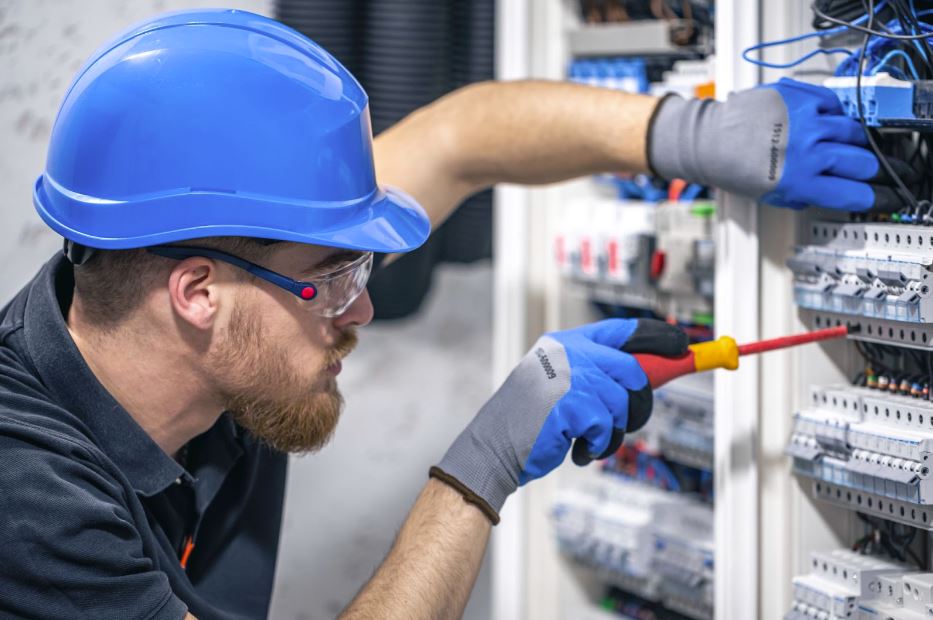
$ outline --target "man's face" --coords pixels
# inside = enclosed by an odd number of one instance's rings
[[[335,382],[343,359],[357,343],[356,327],[368,323],[372,317],[372,305],[365,291],[341,316],[329,318],[319,316],[309,303],[281,289],[254,278],[237,277],[230,271],[236,302],[220,335],[221,340],[210,356],[211,372],[223,398],[225,408],[233,414],[237,422],[275,449],[288,452],[305,452],[319,449],[331,438],[344,402]],[[287,243],[276,247],[261,265],[298,280],[315,282],[315,277],[339,268],[357,256],[336,249]]]

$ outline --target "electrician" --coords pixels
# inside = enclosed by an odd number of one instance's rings
[[[735,94],[725,102],[661,99],[556,82],[483,83],[462,89],[416,112],[372,142],[366,95],[351,75],[319,46],[275,21],[240,11],[205,10],[168,14],[137,25],[99,49],[69,87],[52,132],[46,168],[35,184],[34,203],[43,220],[65,238],[66,252],[51,259],[1,313],[0,374],[0,615],[35,618],[262,618],[268,613],[283,506],[287,452],[315,451],[328,441],[342,405],[335,376],[373,310],[364,285],[379,256],[413,250],[470,194],[499,182],[541,184],[604,171],[650,171],[722,188],[777,205],[862,210],[891,199],[858,124],[845,117],[830,91],[789,81]],[[650,413],[650,387],[630,352],[684,353],[685,334],[657,321],[610,320],[542,337],[438,462],[383,564],[343,613],[346,618],[441,618],[461,615],[501,508],[511,492],[559,465],[576,437],[593,457],[609,455]]]

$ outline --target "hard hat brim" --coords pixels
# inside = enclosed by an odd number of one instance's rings
[[[65,238],[88,247],[102,249],[133,249],[197,238],[223,236],[244,236],[384,253],[408,252],[422,245],[430,234],[430,220],[416,200],[398,188],[382,187],[362,199],[348,203],[291,201],[247,194],[190,190],[135,197],[131,200],[106,200],[74,193],[62,188],[45,174],[37,179],[33,195],[34,204],[40,216],[48,225]],[[117,225],[107,212],[129,202],[135,203],[131,222],[121,219]],[[164,221],[188,221],[185,227],[153,231]],[[188,216],[183,219],[165,215],[172,212],[185,212]],[[70,221],[64,214],[80,214],[80,221]],[[197,221],[197,214],[203,214],[203,221]]]

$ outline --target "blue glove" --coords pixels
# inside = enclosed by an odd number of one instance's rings
[[[738,193],[777,206],[802,208],[810,205],[848,211],[862,211],[872,208],[893,211],[904,206],[868,144],[864,131],[859,122],[846,116],[836,95],[828,89],[784,78],[776,83],[734,93],[724,103],[706,99],[685,100],[674,96],[663,99],[656,110],[649,128],[648,149],[649,162],[654,171],[667,178],[680,178]],[[897,173],[912,174],[903,162],[895,164]]]
[[[619,449],[626,431],[637,430],[648,421],[652,404],[651,388],[644,373],[631,353],[651,353],[667,356],[680,356],[687,352],[688,339],[682,330],[657,320],[611,319],[566,331],[550,333],[540,338],[499,389],[457,439],[431,474],[460,490],[468,501],[475,502],[495,523],[504,500],[521,485],[547,474],[563,461],[575,438],[574,461],[582,465],[596,458],[605,458]]]

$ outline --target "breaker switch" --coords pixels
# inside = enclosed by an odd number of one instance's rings
[[[666,262],[666,253],[661,250],[655,250],[652,254],[650,264],[650,277],[653,281],[657,281],[661,276],[663,274]]]

